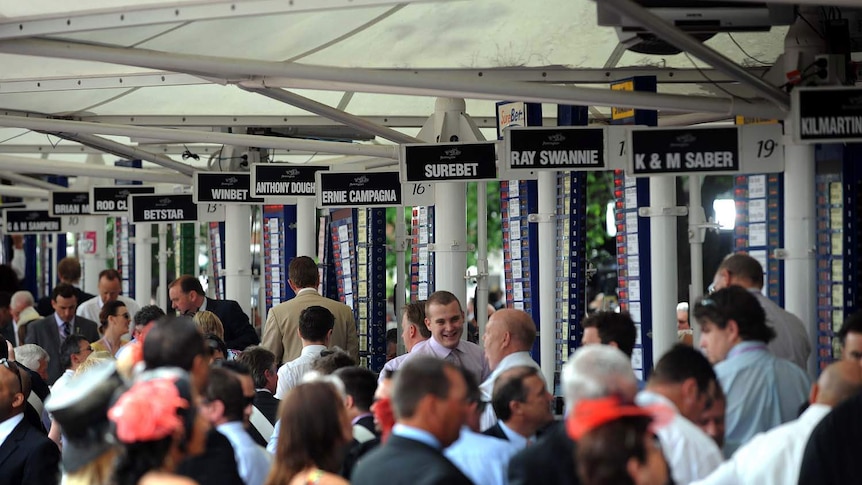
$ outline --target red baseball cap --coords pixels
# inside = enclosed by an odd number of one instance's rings
[[[659,404],[642,407],[632,403],[624,403],[618,396],[582,400],[577,403],[567,419],[566,425],[569,436],[576,441],[593,429],[600,426],[623,417],[634,416],[648,417],[652,419],[650,429],[654,432],[668,424],[675,417],[676,413],[672,408]]]

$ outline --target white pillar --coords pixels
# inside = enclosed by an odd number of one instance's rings
[[[297,256],[307,256],[314,258],[316,254],[316,244],[317,238],[316,230],[317,216],[316,203],[314,198],[306,197],[297,198],[296,211],[296,252]]]
[[[151,246],[154,241],[151,236],[153,224],[147,223],[137,223],[135,227],[136,234],[134,240],[132,241],[135,245],[135,295],[128,295],[134,298],[137,303],[142,306],[150,304],[152,296],[151,292],[152,278],[152,265]]]
[[[478,329],[478,342],[482,346],[488,317],[488,259],[487,242],[488,238],[487,227],[487,182],[481,181],[477,183],[477,256],[476,295],[474,305],[474,312]]]
[[[435,188],[435,237],[434,241],[435,271],[435,289],[450,291],[462,302],[462,307],[466,310],[467,296],[465,275],[466,271],[466,185],[462,183],[436,183]]]
[[[227,299],[236,300],[247,315],[251,315],[251,229],[250,225],[251,215],[251,209],[249,205],[237,205],[231,204],[225,206],[225,295]]]
[[[704,279],[703,268],[703,246],[705,235],[705,215],[702,205],[702,175],[690,175],[688,179],[689,187],[689,195],[688,236],[690,244],[691,284],[689,291],[689,318],[690,326],[693,332],[692,341],[695,348],[699,348],[700,332],[700,326],[695,323],[692,317],[695,302],[702,296]]]
[[[167,239],[168,227],[167,223],[158,223],[158,245],[159,281],[157,296],[157,303],[159,307],[166,310],[171,310],[167,300],[167,266],[168,260]]]
[[[650,257],[652,304],[653,364],[657,362],[663,354],[677,342],[676,319],[677,290],[678,286],[677,275],[676,208],[675,176],[660,176],[649,178],[650,202],[650,233],[651,253]],[[642,288],[647,282],[641,281]]]
[[[785,125],[784,220],[784,248],[786,252],[784,263],[785,309],[800,318],[807,326],[812,347],[817,338],[815,240],[815,168],[814,145],[794,145],[791,138],[792,121],[788,120]],[[808,366],[809,374],[813,377],[817,375],[816,362],[816,352],[812,351]]]
[[[538,190],[538,210],[540,219],[538,227],[538,243],[541,248],[538,252],[539,278],[539,296],[540,314],[539,329],[541,369],[550,391],[554,384],[556,339],[555,312],[556,251],[554,249],[556,245],[556,226],[554,218],[556,211],[556,172],[548,171],[540,171],[537,184]]]
[[[792,112],[784,124],[785,135],[784,140],[785,170],[784,175],[784,248],[786,252],[784,267],[785,310],[797,316],[807,325],[810,341],[814,350],[817,339],[815,243],[815,168],[814,145],[795,145],[792,139],[793,130],[798,129],[793,125]],[[800,7],[800,19],[790,27],[785,38],[785,70],[802,69],[814,62],[815,55],[826,51],[825,40],[803,18],[812,19],[815,26],[821,13],[816,7]],[[813,377],[817,375],[816,362],[816,349],[811,354],[808,365],[809,375]]]

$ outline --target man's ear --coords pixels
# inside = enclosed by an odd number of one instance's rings
[[[345,406],[347,409],[351,409],[355,406],[355,402],[352,396],[348,394],[345,398]]]
[[[429,330],[430,332],[431,328],[431,321],[426,317],[424,320],[424,322],[426,326]]]
[[[684,402],[687,403],[695,402],[698,398],[699,392],[696,379],[693,376],[684,380],[681,385],[681,391]]]
[[[732,319],[728,319],[727,322],[726,328],[731,338],[736,338],[740,336],[739,327],[737,322]]]
[[[511,341],[511,333],[507,331],[502,335],[501,347],[507,347]]]

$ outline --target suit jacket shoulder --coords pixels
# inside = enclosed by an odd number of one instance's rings
[[[25,419],[16,426],[0,448],[0,484],[42,484],[51,485],[59,483],[59,472],[60,453],[58,447],[43,434],[32,428]]]
[[[510,485],[543,485],[549,483],[564,483],[576,485],[580,484],[576,470],[574,456],[576,443],[567,436],[564,423],[558,421],[533,445],[512,456],[509,463],[508,476]]]
[[[214,428],[207,433],[206,448],[204,454],[184,460],[179,465],[177,469],[178,474],[191,478],[201,485],[244,485],[239,475],[233,448],[228,439]]]
[[[366,454],[354,470],[351,480],[352,485],[376,485],[382,483],[397,485],[467,485],[473,483],[439,451],[417,441],[393,435],[389,439],[386,444]]]
[[[222,322],[224,329],[225,342],[228,348],[238,350],[242,350],[249,346],[258,344],[260,341],[253,327],[251,326],[248,315],[244,312],[238,302],[231,300],[215,300],[207,297],[207,309],[217,315]]]
[[[500,426],[499,421],[498,423],[484,431],[482,434],[493,437],[508,441],[508,437],[507,436]]]

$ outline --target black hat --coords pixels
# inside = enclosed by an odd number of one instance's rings
[[[112,447],[115,442],[110,434],[111,425],[107,416],[107,412],[114,399],[115,393],[125,384],[117,372],[115,363],[111,361],[100,364],[87,371],[84,375],[74,377],[57,393],[52,394],[47,400],[45,407],[61,426],[65,441],[62,455],[64,471],[68,473],[73,473],[94,460]]]

